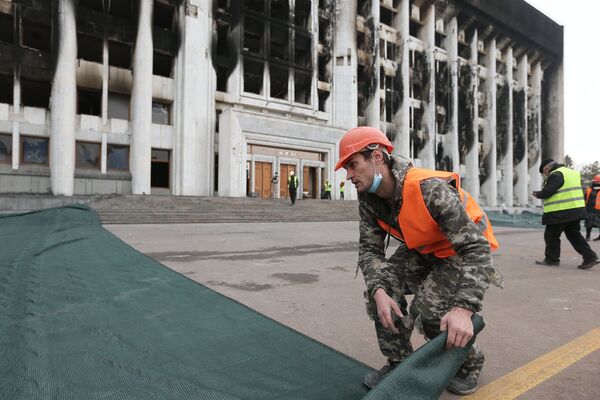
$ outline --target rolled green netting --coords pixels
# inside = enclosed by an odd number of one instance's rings
[[[95,212],[84,206],[71,206],[0,218],[0,399],[145,399],[267,400],[271,399],[342,400],[360,399],[367,393],[362,384],[363,377],[371,368],[276,322],[175,272],[136,251],[102,228]],[[398,396],[407,391],[407,387],[397,389],[395,379],[389,378],[368,395],[369,399],[405,398],[389,396],[389,389]],[[415,399],[432,398],[430,388],[423,387]],[[417,376],[430,376],[429,369],[418,369]],[[409,360],[400,366],[411,369]],[[438,375],[438,361],[433,361]]]

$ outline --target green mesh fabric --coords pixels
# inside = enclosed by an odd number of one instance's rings
[[[71,206],[0,218],[0,399],[138,399],[267,400],[271,399],[342,400],[361,399],[367,393],[361,382],[370,368],[270,319],[167,268],[131,248],[100,226],[97,214],[85,206]],[[458,352],[445,352],[438,345],[430,354],[426,348],[437,343],[435,338],[394,370],[393,375],[368,394],[367,399],[420,399],[437,398],[462,361]]]

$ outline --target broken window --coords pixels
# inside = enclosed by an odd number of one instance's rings
[[[264,39],[263,41],[264,29],[263,22],[255,18],[244,16],[244,28],[243,49],[244,51],[260,55],[264,54],[263,48],[264,46]]]
[[[391,27],[393,23],[393,12],[387,8],[383,7],[380,7],[380,22],[386,25]]]
[[[243,65],[244,69],[244,91],[252,93],[261,94],[263,89],[263,78],[264,62],[261,60],[256,60],[248,57],[244,57]]]
[[[163,102],[157,101],[152,101],[152,123],[156,124],[167,125],[171,125],[170,118],[171,104]]]
[[[310,26],[311,4],[311,0],[295,0],[294,24],[298,27],[305,30],[309,30]]]
[[[129,120],[130,116],[130,96],[111,92],[108,92],[108,118],[114,118],[118,119]]]
[[[294,61],[296,66],[301,67],[307,68],[311,68],[312,64],[312,53],[311,38],[309,34],[305,34],[298,31],[295,32],[294,53]]]
[[[130,69],[131,65],[132,52],[131,45],[113,41],[109,41],[108,47],[109,57],[109,65],[126,69]]]
[[[12,162],[12,135],[8,134],[0,134],[0,163],[4,163],[11,164]]]
[[[93,169],[100,169],[101,147],[100,143],[84,142],[77,141],[75,150],[76,152],[75,158],[76,164],[76,168]]]
[[[125,0],[113,1],[115,0],[107,2],[110,4],[110,14],[117,17],[120,17],[130,19],[133,14],[133,7],[132,0]]]
[[[103,40],[99,38],[94,37],[78,33],[77,36],[77,58],[99,63],[103,63]]]
[[[44,52],[51,52],[51,28],[48,26],[24,19],[23,19],[21,24],[22,32],[22,45],[34,49]]]
[[[111,144],[107,144],[107,170],[129,170],[129,146],[125,145]]]
[[[79,6],[89,8],[97,11],[104,12],[104,1],[102,0],[78,0],[78,4]]]
[[[0,11],[0,41],[12,44],[14,43],[14,20],[13,15],[9,14],[1,13]]]
[[[270,96],[275,97],[281,99],[287,99],[288,93],[288,69],[284,67],[277,66],[271,63],[269,70],[270,74],[270,81],[271,85]]]
[[[78,89],[78,114],[84,114],[88,115],[101,116],[101,100],[102,96],[100,91],[84,89]]]
[[[299,103],[307,104],[311,103],[310,99],[311,95],[312,81],[312,74],[303,71],[297,70],[294,72],[295,96],[295,101]]]
[[[167,77],[172,77],[173,61],[173,56],[160,52],[154,51],[153,58],[153,74],[162,76]]]
[[[271,0],[271,18],[274,18],[280,20],[285,23],[289,23],[289,0]]]
[[[273,23],[271,25],[270,48],[270,57],[276,59],[284,61],[289,61],[289,32],[288,27]]]
[[[36,137],[20,136],[21,159],[23,164],[29,164],[48,165],[49,155],[49,138],[38,138]]]
[[[173,29],[174,15],[174,7],[155,1],[154,3],[153,18],[153,22],[154,26],[160,29],[165,30],[171,31]]]
[[[13,94],[14,80],[12,75],[0,74],[0,103],[13,104]]]
[[[22,78],[20,83],[21,89],[21,101],[23,106],[45,108],[49,108],[49,104],[51,91],[51,86],[49,82],[34,81],[25,79]]]

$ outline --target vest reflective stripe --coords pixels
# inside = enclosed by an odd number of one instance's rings
[[[600,212],[600,191],[597,191],[596,196],[594,207],[594,209],[599,210]],[[592,189],[588,187],[586,190],[585,197],[585,203],[587,204],[591,194],[592,190]]]
[[[446,258],[457,254],[451,244],[427,210],[420,188],[420,184],[422,180],[435,177],[445,180],[457,189],[464,208],[469,216],[488,241],[492,250],[498,249],[498,244],[488,218],[470,195],[460,187],[460,177],[454,173],[416,168],[411,168],[405,178],[403,190],[403,202],[398,218],[398,225],[402,228],[400,232],[389,226],[382,219],[377,220],[378,224],[387,232],[399,240],[404,241],[409,249],[413,249],[423,254],[433,253],[437,258]]]
[[[585,202],[582,189],[581,188],[581,181],[579,172],[573,170],[565,167],[560,167],[550,173],[550,174],[558,172],[562,173],[564,180],[563,186],[554,194],[550,197],[544,200],[544,212],[546,213],[560,211],[585,207]]]

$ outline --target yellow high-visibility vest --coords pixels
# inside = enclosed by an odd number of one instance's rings
[[[559,211],[585,207],[585,202],[581,185],[580,173],[574,170],[565,167],[561,167],[551,172],[549,176],[553,173],[561,172],[564,178],[564,183],[556,193],[543,201],[544,207],[544,213],[554,212]]]

